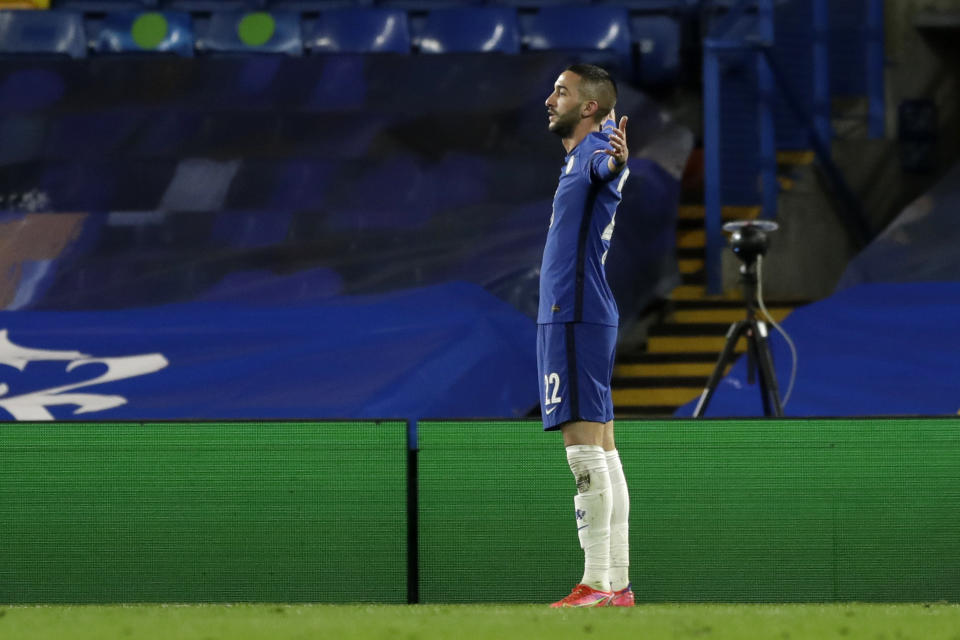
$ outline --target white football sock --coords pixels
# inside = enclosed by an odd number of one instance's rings
[[[611,500],[612,506],[610,524],[610,572],[611,588],[616,591],[626,588],[629,584],[629,512],[630,506],[628,490],[618,450],[605,451],[611,485]]]
[[[581,582],[595,589],[609,591],[610,540],[611,488],[606,458],[602,447],[589,445],[574,445],[566,448],[568,463],[577,483],[578,494],[574,497],[576,521],[580,543],[585,555],[585,570]]]

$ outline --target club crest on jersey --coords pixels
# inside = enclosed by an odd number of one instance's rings
[[[55,420],[49,408],[54,406],[73,405],[77,407],[71,414],[76,415],[106,410],[126,404],[128,400],[124,396],[81,392],[77,390],[102,384],[154,373],[168,366],[169,362],[163,354],[155,353],[114,357],[98,357],[77,351],[39,349],[21,346],[10,340],[7,329],[0,329],[0,364],[24,372],[31,362],[58,361],[66,363],[64,374],[77,370],[90,371],[88,379],[9,396],[10,386],[4,382],[0,382],[0,408],[6,411],[16,420]],[[0,376],[9,373],[4,368],[0,368]]]

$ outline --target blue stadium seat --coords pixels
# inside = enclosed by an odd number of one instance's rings
[[[208,20],[203,21],[197,20],[195,27],[197,52],[223,54],[239,53],[248,54],[255,53],[301,55],[303,51],[299,13],[275,11],[270,12],[260,11],[258,12],[225,12],[213,13]]]
[[[353,8],[333,9],[321,12],[315,21],[308,20],[305,24],[304,34],[305,44],[308,50],[313,53],[410,53],[411,45],[407,13],[398,9],[371,7],[355,7]]]
[[[223,12],[252,11],[265,8],[269,4],[268,0],[162,0],[162,7],[166,10],[184,11],[194,13],[212,13]]]
[[[81,58],[86,56],[86,37],[81,13],[69,11],[46,11],[12,10],[0,12],[0,55],[53,55]]]
[[[159,0],[53,0],[52,7],[56,10],[67,10],[78,11],[88,13],[94,12],[98,13],[107,12],[136,11],[159,6]]]
[[[664,15],[635,15],[630,18],[631,40],[639,49],[637,80],[640,84],[649,86],[670,84],[678,79],[681,66],[680,54],[681,48],[681,26],[675,18]]]
[[[374,0],[266,0],[270,10],[297,11],[303,13],[314,13],[333,9],[363,7],[368,7],[374,5]]]
[[[613,72],[628,74],[632,72],[631,47],[627,10],[621,7],[609,6],[559,6],[543,8],[531,15],[520,15],[522,43],[528,50],[554,50],[576,53],[579,60],[610,66]]]
[[[598,4],[605,4],[621,6],[634,12],[655,13],[663,14],[667,13],[671,14],[684,13],[699,10],[700,6],[701,0],[593,0]]]
[[[498,4],[511,6],[522,9],[533,9],[547,7],[571,5],[583,5],[590,4],[590,0],[489,0],[489,4]]]
[[[422,24],[414,23],[414,42],[422,53],[495,52],[514,54],[520,52],[519,30],[516,10],[510,7],[494,7],[488,6],[439,9],[429,12]]]
[[[450,8],[477,5],[482,5],[485,0],[376,0],[376,4],[380,6],[416,12],[430,11],[442,8]]]
[[[165,11],[167,12],[126,12],[110,13],[97,25],[89,29],[93,51],[99,54],[128,53],[166,53],[191,58],[194,54],[194,40],[190,14],[183,12]]]

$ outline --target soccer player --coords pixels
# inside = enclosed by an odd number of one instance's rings
[[[626,115],[617,124],[614,110],[617,93],[615,82],[605,70],[592,65],[574,64],[560,74],[546,103],[550,130],[559,136],[566,152],[556,192],[541,266],[538,320],[538,365],[544,430],[562,431],[568,462],[576,482],[575,520],[585,557],[584,575],[571,594],[550,606],[555,607],[633,606],[634,600],[628,577],[628,530],[629,496],[614,438],[611,384],[619,314],[603,268],[613,233],[616,210],[627,175]]]

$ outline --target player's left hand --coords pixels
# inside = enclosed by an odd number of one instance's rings
[[[610,148],[603,151],[612,158],[616,169],[620,171],[626,164],[629,154],[626,135],[627,116],[622,116],[619,123],[618,127],[613,129],[608,129]]]

